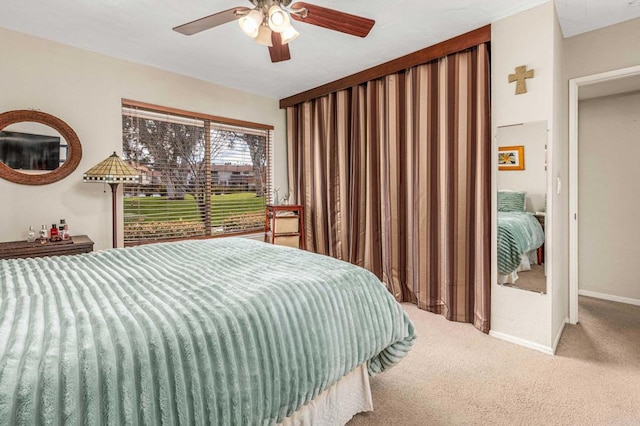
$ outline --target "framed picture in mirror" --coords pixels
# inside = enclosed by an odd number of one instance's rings
[[[500,171],[519,170],[525,170],[524,153],[524,146],[504,146],[502,147],[498,147],[498,165]]]

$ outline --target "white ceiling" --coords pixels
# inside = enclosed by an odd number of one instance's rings
[[[569,37],[600,28],[628,20],[640,17],[640,0],[555,0],[556,8],[561,24],[564,37]]]
[[[259,45],[242,33],[236,23],[230,23],[189,37],[170,30],[175,26],[236,6],[251,6],[248,0],[221,0],[215,1],[193,0],[104,0],[100,1],[54,0],[0,0],[0,27],[6,28],[112,56],[152,66],[273,98],[280,99],[343,77],[461,34],[545,2],[541,0],[312,0],[313,4],[375,19],[376,25],[366,40],[302,23],[294,23],[302,35],[290,44],[292,61],[271,64],[266,46]],[[568,36],[640,16],[640,7],[630,7],[627,0],[556,0],[564,34]]]

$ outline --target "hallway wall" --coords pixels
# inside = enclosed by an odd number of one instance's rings
[[[637,162],[640,157],[640,92],[635,92],[586,100],[579,102],[579,281],[579,290],[633,299],[640,301],[640,221],[638,217],[640,209],[640,169]]]

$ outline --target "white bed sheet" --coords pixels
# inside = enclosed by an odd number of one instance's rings
[[[498,284],[514,284],[519,277],[517,272],[527,271],[531,270],[531,264],[537,264],[537,250],[532,250],[522,255],[520,264],[516,270],[509,274],[503,275],[498,273]]]

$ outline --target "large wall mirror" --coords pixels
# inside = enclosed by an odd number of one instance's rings
[[[59,181],[70,174],[77,168],[82,156],[82,149],[78,136],[65,122],[56,117],[39,111],[27,110],[16,110],[0,114],[0,177],[15,183],[31,185],[43,185]]]
[[[498,176],[497,180],[498,200],[498,251],[497,255],[498,269],[498,284],[540,293],[547,293],[545,266],[545,234],[547,175],[546,155],[547,135],[547,121],[539,121],[499,127],[497,135],[498,155]]]

